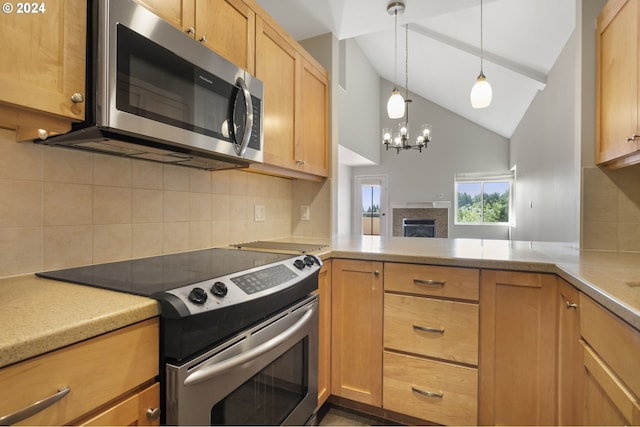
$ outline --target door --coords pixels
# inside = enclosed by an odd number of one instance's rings
[[[354,219],[356,234],[360,235],[387,236],[387,175],[381,175],[379,176],[355,176],[355,205],[354,209],[355,217]]]

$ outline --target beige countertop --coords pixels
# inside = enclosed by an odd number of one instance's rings
[[[0,279],[0,367],[6,366],[128,325],[159,315],[159,306],[153,299],[51,280],[38,278],[34,274],[10,278]]]
[[[345,258],[382,261],[420,263],[474,268],[515,270],[557,274],[603,305],[640,331],[640,253],[619,253],[576,250],[571,244],[535,242],[514,242],[493,240],[455,239],[382,238],[362,236],[322,241],[318,239],[277,239],[299,243],[320,242],[328,246],[315,253],[322,258]],[[158,315],[160,307],[154,299],[40,278],[33,275],[0,279],[0,368]]]
[[[640,253],[622,253],[578,250],[568,243],[526,242],[515,242],[499,240],[459,239],[426,239],[395,237],[385,238],[364,236],[339,238],[333,240],[330,246],[317,254],[321,257],[346,258],[398,262],[404,262],[490,269],[500,269],[552,273],[558,275],[635,327],[640,331]]]

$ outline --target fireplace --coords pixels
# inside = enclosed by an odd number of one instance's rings
[[[391,202],[392,219],[391,230],[393,236],[448,238],[449,232],[449,214],[450,202],[446,201],[436,201],[432,202]],[[407,231],[407,222],[409,222],[408,227]]]
[[[436,223],[435,219],[411,219],[403,218],[402,227],[403,225],[403,237],[424,237],[431,238],[435,237]]]

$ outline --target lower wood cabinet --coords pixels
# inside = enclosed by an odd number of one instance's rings
[[[394,263],[384,263],[384,348],[383,371],[383,408],[392,411],[439,424],[452,425],[476,425],[478,402],[478,371],[479,307],[478,302],[479,270],[473,269]]]
[[[121,401],[98,415],[92,417],[81,425],[94,426],[121,426],[160,425],[160,412],[159,405],[160,387],[159,383],[155,383],[150,386]]]
[[[319,274],[318,282],[319,304],[320,310],[319,333],[318,378],[318,407],[322,406],[331,394],[331,301],[331,260],[325,260]]]
[[[636,330],[609,312],[584,294],[580,294],[579,300],[580,314],[580,331],[583,347],[583,376],[584,392],[583,417],[582,421],[584,425],[640,425],[640,372],[638,368],[638,356],[640,352],[640,333]]]
[[[50,406],[23,420],[17,424],[38,425],[93,424],[114,425],[134,422],[139,425],[159,424],[159,399],[158,386],[154,381],[158,374],[159,358],[159,322],[157,317],[6,367],[0,370],[0,417],[16,412],[57,393],[61,389],[69,388],[69,392]]]
[[[445,425],[477,425],[477,398],[478,372],[476,368],[468,367],[425,358],[385,351],[384,355],[383,394],[383,407],[393,411]]]
[[[383,264],[379,262],[352,260],[332,259],[332,286],[331,389],[333,395],[369,405],[378,407],[382,406],[382,338]]]
[[[557,303],[558,321],[557,387],[557,425],[582,425],[583,405],[582,345],[580,343],[579,320],[579,294],[578,290],[565,281],[559,278],[558,283]]]
[[[489,270],[481,270],[480,309],[479,419],[480,425],[556,425],[556,381],[557,279],[556,275]]]

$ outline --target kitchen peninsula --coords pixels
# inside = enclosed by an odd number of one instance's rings
[[[398,414],[445,424],[498,424],[526,419],[530,424],[560,424],[566,421],[561,397],[562,393],[580,393],[576,385],[566,386],[563,379],[569,369],[570,378],[597,370],[588,357],[595,357],[611,380],[623,379],[624,390],[637,396],[639,380],[627,367],[640,343],[640,253],[578,251],[569,243],[523,242],[465,239],[382,238],[364,236],[338,238],[316,253],[332,271],[329,280],[331,292],[330,339],[334,340],[328,363],[332,367],[331,400],[393,419]],[[3,371],[37,358],[38,354],[53,355],[55,349],[73,344],[67,339],[58,339],[61,330],[85,330],[85,334],[71,340],[82,341],[157,316],[157,306],[154,300],[26,276],[0,280],[0,316],[10,316],[2,324],[11,325],[18,319],[26,322],[34,318],[39,333],[24,337],[13,328],[4,328],[0,335],[0,354],[7,355],[2,361]],[[354,328],[358,319],[350,319],[339,309],[338,300],[360,295],[347,295],[370,280],[379,297],[375,302],[359,300],[358,305],[379,311],[379,324],[368,324],[380,341],[374,350],[381,355],[380,364],[369,372],[381,383],[371,394],[375,399],[362,405],[345,391],[350,388],[348,373],[336,377],[337,341],[346,326]],[[442,346],[435,357],[429,347],[402,348],[387,339],[387,316],[395,316],[392,306],[386,307],[394,298],[400,302],[401,311],[409,311],[418,304],[429,304],[435,317],[439,305],[446,304],[453,314],[446,325],[432,316],[433,325],[448,330],[443,336],[454,334],[458,309],[462,307],[472,320],[463,325],[465,330],[478,331],[478,350],[461,357],[457,350]],[[467,385],[472,392],[458,396],[441,384],[438,391],[461,408],[460,414],[469,418],[441,418],[439,413],[430,409],[429,397],[425,406],[410,404],[419,412],[413,413],[388,399],[404,381],[393,367],[403,365],[415,368],[415,380],[432,377],[445,368]],[[516,350],[535,343],[537,351],[524,361],[538,363],[526,368],[527,380],[504,391],[504,365],[498,361],[510,355],[501,346],[514,337],[520,340]],[[430,274],[429,280],[442,280],[461,289],[462,295],[438,294],[439,290],[398,290],[390,287],[394,270],[398,276]],[[540,412],[531,416],[518,411],[522,404],[509,412],[506,398],[529,380],[549,389],[535,389],[532,396]],[[622,357],[612,360],[597,334],[603,321],[610,328],[606,335],[615,336],[619,330],[625,346],[615,348]],[[85,295],[84,303],[104,307],[95,313],[86,307],[84,320],[77,320],[77,302],[69,294]],[[517,299],[514,311],[504,310],[502,298],[515,288]],[[338,266],[346,260],[350,269],[359,271],[349,283],[340,280],[346,269]],[[564,316],[579,313],[582,318],[574,319],[568,335]],[[525,332],[516,329],[522,325],[521,320],[534,325]],[[342,347],[342,353],[355,354],[362,349]],[[59,313],[73,313],[65,326]],[[37,349],[27,353],[15,352],[16,348]],[[503,330],[505,325],[512,323],[516,331]],[[373,313],[362,311],[368,319],[376,317]],[[503,321],[508,313],[514,316],[508,323]],[[573,300],[559,300],[560,296],[570,296]],[[15,294],[17,285],[22,291],[18,298]],[[579,413],[572,418],[593,415]],[[127,300],[118,307],[118,298]],[[285,239],[301,243],[305,239]],[[567,354],[575,358],[563,362]],[[603,380],[597,372],[592,378]],[[114,312],[105,314],[104,306]],[[51,303],[41,304],[44,297]],[[38,308],[35,318],[33,306]]]

